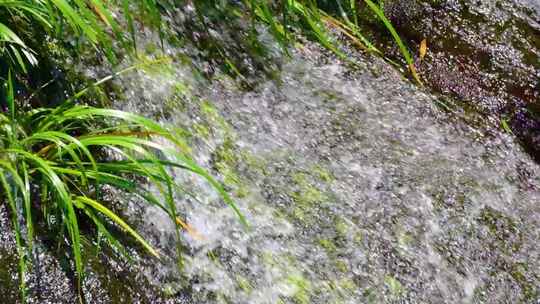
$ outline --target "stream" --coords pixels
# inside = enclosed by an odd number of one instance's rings
[[[540,170],[532,143],[537,131],[519,124],[517,113],[538,102],[539,50],[538,39],[540,7],[538,1],[511,0],[526,13],[502,1],[483,1],[469,17],[495,12],[489,3],[506,7],[513,14],[501,9],[501,18],[523,23],[533,36],[522,40],[531,44],[528,57],[509,54],[515,74],[507,75],[506,62],[494,61],[474,79],[499,81],[501,92],[484,85],[471,98],[456,83],[444,86],[456,89],[451,92],[435,86],[438,80],[463,81],[462,74],[436,70],[441,60],[470,60],[463,64],[470,68],[472,60],[460,53],[451,58],[445,46],[434,47],[419,72],[429,80],[425,89],[410,82],[394,67],[378,57],[357,53],[355,66],[346,64],[313,42],[305,41],[280,62],[279,78],[259,77],[248,90],[226,74],[216,71],[210,79],[202,77],[180,59],[165,67],[122,75],[111,82],[119,93],[113,107],[145,115],[175,129],[191,143],[193,157],[224,183],[250,224],[245,228],[229,206],[201,179],[182,171],[175,172],[175,181],[193,195],[180,194],[175,198],[179,212],[191,229],[182,231],[181,260],[177,261],[174,225],[164,213],[122,193],[110,193],[110,200],[123,208],[124,215],[165,258],[158,262],[135,248],[129,249],[135,260],[130,263],[114,257],[108,250],[87,250],[88,272],[84,287],[87,303],[230,303],[239,304],[420,303],[540,303]],[[66,271],[68,259],[52,252],[47,239],[36,244],[36,261],[29,278],[30,303],[77,303],[72,273]],[[0,291],[4,303],[18,303],[16,248],[5,206],[0,206]],[[77,66],[90,79],[107,75],[110,67]],[[513,94],[510,88],[516,82],[532,88],[525,95]],[[498,126],[497,119],[506,114],[514,135]],[[174,56],[187,49],[165,44],[164,53]],[[455,6],[477,1],[430,1]],[[508,35],[519,37],[522,33],[510,26]],[[398,21],[398,28],[416,28]],[[401,1],[388,1],[387,10]],[[527,116],[526,123],[533,124],[538,120]],[[474,111],[463,105],[474,103]],[[148,32],[145,39],[157,39]],[[507,48],[518,48],[510,42]]]

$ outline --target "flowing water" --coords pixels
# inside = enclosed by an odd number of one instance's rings
[[[310,44],[282,67],[281,82],[267,81],[249,92],[240,91],[226,76],[197,87],[189,78],[189,73],[178,68],[171,76],[130,76],[120,82],[134,85],[121,108],[160,117],[168,124],[179,126],[196,135],[194,155],[223,178],[250,223],[250,229],[245,231],[231,210],[217,199],[209,187],[181,176],[179,182],[189,184],[201,201],[180,197],[177,204],[195,232],[184,233],[186,250],[183,271],[175,275],[175,268],[146,269],[149,279],[185,303],[379,303],[383,302],[438,303],[478,302],[482,303],[517,302],[531,303],[538,299],[539,267],[537,244],[539,240],[539,168],[508,135],[484,136],[482,131],[455,120],[437,107],[438,99],[420,91],[379,60],[366,60],[354,71],[326,57]],[[149,233],[161,248],[172,248],[173,230],[168,220],[153,209],[148,209],[142,214]]]
[[[445,98],[430,93],[406,81],[400,73],[380,59],[360,56],[357,68],[348,66],[311,43],[307,43],[283,63],[279,80],[260,80],[250,91],[242,90],[230,77],[217,73],[212,80],[202,80],[183,63],[174,63],[160,71],[136,72],[113,80],[122,96],[114,106],[151,117],[187,136],[193,148],[193,156],[226,184],[250,225],[244,228],[232,211],[206,183],[184,172],[175,172],[175,180],[194,195],[178,195],[176,203],[191,231],[183,231],[181,266],[175,258],[176,243],[173,223],[162,213],[129,197],[111,193],[111,200],[126,206],[124,213],[166,258],[159,262],[131,251],[137,260],[131,264],[114,259],[105,252],[86,251],[91,263],[85,287],[88,303],[410,303],[538,303],[540,280],[540,168],[511,135],[501,130],[476,126],[447,108]],[[38,264],[30,280],[33,303],[75,303],[74,286],[63,259],[55,259],[45,245],[38,247]],[[17,299],[15,248],[4,209],[0,209],[0,262],[10,271],[0,271],[0,292],[9,304]],[[93,78],[105,72],[100,68],[80,67]],[[167,53],[175,54],[179,49],[166,46]]]

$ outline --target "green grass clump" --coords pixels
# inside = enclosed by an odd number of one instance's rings
[[[403,56],[414,79],[421,85],[421,82],[415,68],[414,61],[408,49],[393,26],[384,13],[383,0],[376,3],[372,0],[354,1],[345,0],[327,1],[322,0],[316,1],[290,0],[283,1],[282,5],[272,8],[266,1],[244,0],[247,6],[252,8],[254,16],[267,24],[275,38],[285,48],[291,40],[293,30],[300,30],[343,59],[348,59],[347,55],[341,50],[340,45],[331,34],[328,29],[333,28],[342,33],[356,45],[367,51],[382,55],[384,54],[370,42],[362,33],[360,18],[362,10],[359,4],[363,2],[364,8],[372,12],[388,31],[394,40]]]
[[[133,238],[151,255],[159,258],[159,253],[105,201],[101,200],[104,186],[138,196],[145,202],[159,208],[168,215],[177,226],[177,236],[179,236],[174,194],[182,189],[172,180],[171,170],[179,168],[200,176],[213,186],[236,212],[245,224],[244,219],[221,185],[189,157],[184,142],[153,121],[137,115],[121,111],[78,105],[68,102],[56,108],[42,108],[23,110],[17,105],[10,75],[6,84],[8,112],[0,114],[0,200],[9,206],[19,255],[20,280],[23,299],[26,292],[24,276],[30,261],[34,239],[44,231],[35,228],[36,223],[60,234],[59,239],[67,239],[73,261],[79,288],[84,278],[84,263],[81,251],[81,241],[88,229],[81,229],[81,223],[93,223],[94,228],[120,253],[127,252],[110,231],[110,227],[116,226]],[[138,182],[141,178],[157,190],[157,194]],[[153,138],[160,138],[169,144],[156,143]]]
[[[29,46],[29,42],[36,40],[44,42],[45,34],[60,38],[65,41],[69,38],[75,39],[78,44],[86,43],[95,48],[100,48],[111,62],[116,62],[116,54],[113,41],[119,42],[125,50],[134,49],[136,45],[135,36],[136,30],[134,20],[135,16],[145,24],[157,30],[161,34],[162,19],[158,3],[154,1],[140,0],[120,0],[116,1],[94,0],[0,0],[0,55],[12,69],[17,67],[26,73],[29,65],[37,65],[39,54]],[[126,23],[122,25],[115,16],[119,11]]]
[[[232,74],[242,77],[243,69],[239,66],[244,59],[237,51],[245,52],[256,61],[259,68],[264,69],[267,61],[267,51],[259,40],[256,25],[261,22],[267,25],[268,30],[286,53],[294,40],[295,32],[302,32],[336,54],[343,59],[349,59],[329,30],[333,28],[344,34],[355,44],[371,52],[383,55],[362,33],[361,19],[365,10],[371,11],[390,33],[398,46],[414,78],[420,82],[414,66],[413,58],[389,20],[385,17],[381,2],[376,3],[372,0],[354,1],[345,0],[329,1],[286,0],[278,2],[272,2],[257,0],[245,0],[237,2],[209,1],[196,0],[192,3],[195,11],[191,28],[206,37],[198,47],[203,47],[205,52],[222,58],[223,67]],[[46,54],[40,54],[28,44],[43,40],[44,33],[52,37],[58,37],[62,41],[73,40],[77,48],[83,45],[89,45],[102,52],[113,64],[117,62],[118,45],[125,51],[130,52],[137,49],[136,32],[140,26],[147,26],[157,31],[162,43],[166,39],[178,38],[167,34],[176,30],[165,27],[172,25],[162,17],[176,10],[184,10],[186,6],[184,2],[136,0],[118,0],[114,1],[94,0],[0,0],[0,55],[14,68],[18,68],[26,73],[29,65],[36,65],[39,57],[47,58]],[[244,31],[249,34],[245,37],[234,33],[236,42],[221,37],[213,38],[211,31],[222,30],[229,27],[233,32]],[[244,15],[250,16],[252,22],[249,29],[242,25],[245,21]],[[39,52],[48,52],[40,47]],[[237,47],[242,43],[245,47]]]

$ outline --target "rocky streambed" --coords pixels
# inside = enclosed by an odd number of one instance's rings
[[[534,133],[534,127],[517,129],[518,113],[536,101],[532,71],[538,75],[538,63],[515,56],[517,78],[509,77],[504,69],[481,67],[480,78],[496,80],[501,91],[473,85],[462,75],[476,62],[459,50],[453,56],[433,37],[455,38],[443,22],[453,14],[430,19],[433,26],[429,54],[419,65],[431,88],[437,88],[436,76],[446,75],[447,90],[440,86],[441,95],[408,82],[396,69],[377,57],[357,55],[358,64],[354,69],[308,41],[283,62],[278,80],[259,78],[248,91],[231,78],[217,71],[210,80],[199,77],[182,59],[156,71],[139,71],[116,78],[113,83],[118,94],[113,106],[146,115],[176,129],[192,144],[194,157],[225,183],[250,223],[246,229],[208,184],[184,172],[175,172],[175,180],[192,194],[176,196],[176,203],[191,231],[182,231],[182,258],[178,264],[174,226],[164,214],[126,195],[111,192],[110,199],[165,257],[159,261],[141,254],[137,248],[131,249],[132,263],[115,258],[106,248],[98,251],[87,245],[84,256],[89,260],[88,275],[84,288],[88,303],[512,303],[536,303],[540,298],[540,253],[537,245],[540,241],[540,169],[523,136],[517,138],[499,125],[504,117],[514,134],[523,129]],[[31,303],[76,303],[76,291],[67,257],[55,250],[55,238],[39,240],[29,282]],[[18,302],[16,249],[5,209],[0,209],[0,293],[7,304]],[[505,3],[492,6],[482,1],[471,14],[505,14]],[[522,4],[534,13],[509,17],[522,17],[535,34],[534,3]],[[430,1],[432,7],[461,8],[468,2]],[[98,78],[107,68],[79,68],[89,76]],[[517,82],[530,92],[520,96],[507,89]],[[534,43],[530,36],[522,37],[509,26],[510,32],[519,43]],[[407,12],[398,2],[385,1],[385,9]],[[166,45],[165,52],[173,57],[186,49]],[[462,69],[448,70],[456,65],[453,60],[468,60]],[[463,85],[469,85],[475,96],[459,93]],[[530,56],[538,58],[538,45],[530,44]],[[400,30],[416,27],[395,21]],[[428,2],[409,2],[425,8]],[[488,17],[480,24],[492,24]]]
[[[444,0],[440,1],[420,0],[407,1],[392,0],[384,2],[385,13],[408,43],[418,55],[422,40],[426,39],[428,51],[424,59],[420,60],[417,55],[417,66],[426,85],[435,91],[452,98],[459,108],[478,118],[483,125],[489,120],[493,126],[507,125],[534,158],[538,158],[540,154],[540,125],[539,121],[540,89],[540,2],[535,0],[492,1],[472,1]],[[372,24],[372,37],[397,58],[399,53],[387,36],[379,34],[385,30]]]

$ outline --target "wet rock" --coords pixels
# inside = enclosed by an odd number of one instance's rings
[[[354,69],[332,57],[318,46],[307,44],[283,66],[280,82],[259,78],[251,91],[239,89],[236,82],[221,74],[211,81],[198,79],[181,61],[172,62],[167,72],[155,74],[138,71],[115,80],[125,98],[114,103],[116,107],[158,119],[165,125],[174,126],[193,146],[192,155],[226,184],[251,225],[249,230],[242,226],[231,210],[208,184],[185,172],[174,172],[175,181],[191,193],[175,196],[178,211],[196,233],[181,231],[183,254],[177,264],[175,230],[169,219],[160,211],[127,198],[111,196],[130,206],[126,216],[163,253],[164,261],[147,260],[133,252],[138,262],[127,265],[112,258],[107,251],[100,255],[92,255],[89,279],[85,287],[92,302],[177,303],[452,303],[468,302],[489,303],[530,303],[537,300],[540,278],[538,252],[539,235],[540,168],[508,135],[498,129],[479,128],[462,120],[452,120],[453,115],[437,106],[441,98],[426,93],[402,79],[402,75],[380,59],[359,57],[361,68]],[[41,276],[49,275],[52,302],[73,302],[74,293],[56,288],[70,283],[69,275],[61,266],[61,259],[49,253]],[[15,269],[13,240],[2,234],[2,262],[10,270]],[[7,280],[13,273],[0,272],[0,291],[6,291],[7,297],[16,297],[16,284]],[[486,112],[503,107],[497,99],[485,105]],[[172,46],[165,46],[168,54],[184,51]],[[462,92],[476,90],[471,86]]]
[[[423,60],[417,59],[416,64],[421,76],[429,87],[440,93],[454,97],[461,104],[488,117],[485,121],[493,120],[496,129],[502,120],[506,121],[514,133],[534,157],[540,157],[540,113],[537,109],[540,105],[540,13],[539,2],[535,0],[490,1],[471,1],[443,0],[439,1],[419,0],[408,1],[391,0],[383,2],[386,13],[413,51],[417,53],[421,41],[426,38],[428,47],[427,55]],[[373,39],[378,40],[381,46],[396,58],[400,57],[397,47],[390,47],[393,43],[385,33],[384,29],[377,25],[378,34],[373,34]]]

